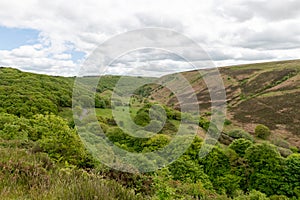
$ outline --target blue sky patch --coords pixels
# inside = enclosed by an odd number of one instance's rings
[[[28,45],[37,43],[37,42],[39,35],[40,32],[38,30],[30,29],[10,28],[0,26],[0,50],[11,50],[19,47],[23,45]]]
[[[72,56],[72,60],[75,61],[79,60],[84,58],[85,54],[84,52],[77,51],[74,51],[70,52]]]

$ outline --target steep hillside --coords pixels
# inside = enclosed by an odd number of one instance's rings
[[[294,145],[300,147],[300,60],[275,62],[236,66],[219,68],[226,90],[228,110],[227,116],[233,123],[242,127],[253,134],[256,124],[265,124],[272,130],[274,139],[276,137],[285,139]],[[181,73],[191,84],[194,89],[195,89],[201,111],[205,112],[210,110],[210,98],[208,90],[204,81],[198,71],[190,71]],[[169,105],[170,106],[178,107],[178,103],[176,98],[168,89],[160,87],[153,87],[151,98]],[[173,74],[162,78],[168,81],[173,82],[180,87],[180,82],[173,81],[177,74]]]

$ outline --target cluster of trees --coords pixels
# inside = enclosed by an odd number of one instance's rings
[[[39,114],[35,115],[31,118],[19,117],[15,115],[4,113],[0,113],[0,138],[6,140],[18,140],[31,141],[35,142],[35,144],[31,151],[38,152],[46,152],[53,160],[58,162],[67,163],[78,166],[83,167],[89,167],[93,166],[93,160],[86,150],[78,135],[75,130],[69,127],[67,122],[62,118],[52,114],[48,115],[43,115]]]
[[[172,181],[180,181],[181,184],[198,185],[198,193],[194,191],[194,197],[203,198],[203,194],[212,192],[213,191],[221,195],[224,194],[228,197],[235,199],[296,199],[300,198],[299,194],[300,184],[300,154],[295,153],[285,158],[281,157],[276,147],[268,143],[253,143],[252,141],[241,138],[234,141],[228,148],[221,145],[214,146],[207,156],[202,159],[197,156],[202,144],[201,138],[195,138],[193,143],[186,153],[168,167],[167,168],[169,176],[169,187],[172,188]],[[251,198],[251,196],[258,196],[255,198]]]
[[[236,129],[228,132],[228,134],[233,140],[229,146],[219,143],[215,146],[210,147],[211,150],[206,157],[200,158],[198,154],[203,144],[202,139],[196,136],[192,144],[185,154],[163,170],[164,178],[160,177],[157,184],[163,184],[162,188],[166,188],[170,191],[169,195],[161,191],[162,198],[174,198],[180,193],[184,194],[182,187],[198,187],[197,192],[189,194],[195,198],[199,198],[206,193],[213,193],[236,199],[246,199],[251,196],[258,196],[258,199],[279,198],[299,198],[300,181],[300,153],[294,153],[283,158],[278,150],[278,147],[266,141],[256,143],[253,136],[241,129]],[[126,133],[122,129],[115,127],[107,128],[106,136],[118,146],[131,152],[142,152],[155,151],[168,145],[172,138],[167,129],[162,129],[156,136],[149,139],[142,138],[135,138]],[[143,126],[147,126],[151,120],[149,116],[149,108],[152,106],[148,103],[144,108],[140,109],[134,119],[135,123]],[[270,130],[265,126],[259,124],[255,130],[255,135],[259,138],[265,138],[269,136]],[[180,119],[176,111],[169,109],[167,111],[167,121],[176,118]],[[209,121],[204,118],[200,118],[199,126],[206,128],[209,126]],[[177,181],[181,184],[180,188],[173,183]],[[170,132],[176,132],[176,128]],[[157,158],[158,161],[163,158]]]
[[[71,107],[72,103],[71,99],[72,95],[72,91],[73,79],[69,78],[54,77],[43,75],[38,75],[29,73],[25,73],[15,69],[7,68],[0,68],[0,112],[4,112],[16,115],[18,116],[31,117],[36,114],[40,114],[51,113],[57,114],[62,107]]]

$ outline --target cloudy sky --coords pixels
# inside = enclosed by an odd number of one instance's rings
[[[49,1],[29,0],[1,0],[0,5],[0,66],[10,66],[27,71],[57,75],[72,76],[77,74],[80,67],[86,58],[102,43],[113,36],[129,31],[142,28],[153,27],[168,28],[183,34],[198,43],[208,54],[217,66],[278,60],[296,59],[300,58],[300,0],[294,0],[211,0],[207,1],[195,0],[115,0],[53,0]],[[123,66],[144,66],[145,71],[170,72],[188,70],[189,66],[181,60],[160,51],[151,52],[145,51],[136,52],[123,56],[123,61],[115,64],[108,73],[124,73]],[[128,60],[127,64],[124,60]]]

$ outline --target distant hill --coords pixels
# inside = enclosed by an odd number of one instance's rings
[[[219,68],[226,90],[228,110],[227,117],[234,123],[242,127],[249,132],[253,133],[254,129],[257,124],[263,124],[269,127],[273,133],[273,137],[278,137],[286,140],[296,146],[300,147],[300,60],[273,62],[235,66]],[[210,97],[206,86],[198,71],[190,71],[181,73],[191,84],[196,91],[200,108],[207,111],[210,107]],[[178,107],[178,101],[171,91],[165,88],[155,86],[152,90],[151,98],[164,103],[170,106]],[[176,75],[172,74],[161,78],[172,82]]]

